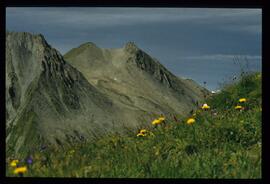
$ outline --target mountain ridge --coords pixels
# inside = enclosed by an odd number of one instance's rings
[[[7,71],[6,86],[6,95],[7,99],[6,106],[8,115],[7,124],[7,141],[19,149],[27,138],[27,135],[21,135],[28,130],[18,133],[16,129],[23,129],[24,123],[29,125],[35,122],[39,128],[32,130],[28,129],[29,132],[36,131],[37,136],[41,135],[51,142],[54,142],[62,137],[61,140],[69,132],[68,128],[64,131],[56,132],[64,127],[70,127],[75,130],[81,127],[86,127],[91,120],[92,114],[105,114],[94,118],[100,122],[110,122],[118,118],[113,118],[113,114],[117,114],[113,109],[117,109],[108,98],[100,93],[92,86],[88,83],[81,73],[65,62],[60,53],[42,41],[42,37],[29,35],[24,33],[20,34],[15,33],[7,34],[7,38],[6,42],[7,46],[6,52],[7,58],[6,67]],[[92,130],[97,129],[93,125],[97,127],[100,125],[93,120],[92,125]],[[13,99],[17,99],[17,103],[12,103]],[[79,121],[76,126],[73,123]],[[28,52],[33,49],[32,53]],[[110,124],[106,123],[110,128]],[[19,104],[16,106],[13,104]]]
[[[111,67],[107,70],[117,69],[122,66],[126,70],[130,70],[130,74],[131,76],[135,68],[128,64],[127,63],[133,64],[141,70],[138,71],[146,71],[147,75],[154,76],[155,79],[169,88],[171,88],[181,94],[186,93],[193,98],[196,94],[194,95],[190,86],[195,87],[195,81],[191,82],[187,80],[183,80],[174,75],[169,71],[157,60],[153,58],[136,46],[135,42],[127,42],[122,48],[114,49],[100,49],[100,58],[94,57],[97,55],[91,55],[92,52],[90,48],[84,48],[85,50],[81,52],[82,54],[76,55],[77,58],[72,57],[72,52],[67,52],[63,57],[72,65],[80,71],[85,74],[86,78],[88,77],[90,84],[92,79],[97,77],[88,73],[88,64],[92,66],[99,66],[91,71],[95,74],[101,67],[103,71],[105,67],[106,69],[105,63]],[[106,55],[116,55],[115,52],[119,52],[118,55],[122,55],[122,57],[117,57],[118,61],[106,62],[106,61],[114,59],[106,58]],[[197,94],[199,89],[203,93],[207,94],[207,90],[203,88],[198,86]],[[106,79],[117,72],[113,73],[108,72]],[[75,52],[76,48],[75,48],[70,51]],[[80,46],[76,49],[83,49]],[[125,75],[126,78],[130,77],[129,75]],[[181,88],[181,86],[185,86],[185,89]],[[84,57],[80,56],[85,53]],[[113,79],[117,79],[117,77],[113,77]],[[93,62],[92,58],[95,58]],[[193,103],[196,104],[195,100]],[[91,58],[85,60],[86,58]],[[79,64],[82,63],[82,66]],[[99,74],[96,75],[99,76]]]
[[[116,49],[106,49],[98,48],[93,42],[88,42],[78,49],[74,49],[63,57],[58,51],[50,46],[41,34],[6,32],[6,125],[8,152],[27,150],[33,149],[42,145],[63,145],[71,140],[80,141],[102,135],[112,131],[123,133],[125,128],[134,129],[143,126],[150,126],[149,123],[157,116],[163,114],[170,118],[174,114],[184,115],[197,107],[196,102],[203,101],[203,95],[209,93],[196,85],[191,85],[179,79],[171,73],[157,61],[137,47],[130,43],[125,44],[124,48]],[[69,61],[72,59],[80,61],[81,62]]]

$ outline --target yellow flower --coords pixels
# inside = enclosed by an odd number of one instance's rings
[[[165,119],[165,118],[166,117],[163,116],[159,117],[159,118],[154,120],[153,122],[152,120],[152,124],[155,125],[162,123]]]
[[[187,124],[190,124],[188,125],[195,123],[195,119],[194,118],[190,118],[187,120]]]
[[[145,134],[144,134],[140,132],[140,133],[137,134],[137,137],[142,137],[147,135]]]
[[[27,167],[25,166],[23,167],[19,167],[14,170],[14,174],[20,174],[18,173],[22,174],[26,172],[27,171]]]
[[[242,109],[243,107],[239,105],[235,106],[235,109]]]
[[[206,103],[204,105],[203,103],[202,109],[210,109],[210,105],[209,107]]]
[[[160,124],[162,121],[158,119],[155,119],[152,123],[153,125]]]
[[[153,133],[145,129],[141,129],[139,133],[137,134],[138,138],[140,136],[155,136]]]
[[[140,129],[140,133],[144,134],[148,132],[147,131],[146,129],[142,129],[141,131]]]
[[[16,167],[19,161],[17,160],[12,160],[10,164],[10,166],[15,167]]]
[[[165,117],[160,117],[158,120],[162,121],[161,122],[165,120]]]
[[[239,101],[240,103],[248,101],[245,99],[247,98],[240,98]]]

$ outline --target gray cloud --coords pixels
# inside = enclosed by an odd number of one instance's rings
[[[179,22],[177,23],[185,22],[210,25],[215,24],[220,25],[221,28],[232,30],[239,30],[239,28],[250,30],[252,32],[261,32],[260,24],[261,24],[261,9],[220,9],[180,8],[182,9],[176,8],[7,8],[7,19],[21,19],[19,18],[28,19],[32,19],[36,21],[36,24],[43,25],[50,24],[57,27],[63,25],[72,25],[76,27],[94,29],[100,27],[105,27],[125,25],[132,25],[167,22]],[[254,26],[250,29],[250,23]],[[247,17],[249,17],[247,25]]]
[[[73,8],[38,8],[14,7],[6,9],[6,26],[9,31],[23,31],[43,34],[48,42],[63,54],[85,42],[91,41],[104,48],[117,48],[121,47],[128,41],[135,41],[138,46],[157,59],[171,71],[177,75],[195,79],[197,82],[208,81],[207,86],[212,89],[216,88],[218,81],[235,74],[240,71],[233,63],[234,55],[245,56],[251,61],[251,66],[253,70],[261,70],[261,25],[262,11],[259,9],[223,9],[201,8]]]
[[[236,55],[228,54],[214,54],[212,55],[208,55],[192,56],[187,56],[181,57],[178,59],[193,60],[206,60],[223,61],[232,61],[236,58],[238,58],[243,61],[246,59],[250,61],[257,60],[261,60],[261,56],[259,55],[240,55],[234,54]]]

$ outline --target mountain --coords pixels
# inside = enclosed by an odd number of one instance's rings
[[[101,128],[103,132],[112,128],[112,121],[118,122],[116,116],[120,116],[116,107],[111,100],[98,91],[95,87],[88,83],[84,76],[66,62],[58,51],[54,49],[47,43],[42,35],[32,35],[28,33],[23,33],[7,32],[6,37],[6,98],[7,144],[11,148],[15,148],[16,152],[25,145],[34,145],[43,141],[51,143],[61,144],[63,140],[83,138],[88,135],[88,131],[92,134],[96,134]]]
[[[112,131],[123,133],[126,127],[133,129],[139,126],[150,124],[151,120],[162,113],[170,118],[169,114],[186,114],[192,109],[196,108],[196,101],[201,102],[208,91],[190,81],[180,79],[172,74],[157,61],[131,43],[126,44],[124,48],[118,49],[102,49],[91,43],[82,44],[79,48],[73,49],[63,58],[59,52],[48,44],[42,35],[36,35],[28,33],[6,32],[6,134],[7,152],[13,153],[24,152],[50,145],[62,145],[74,141],[82,141],[96,137]]]
[[[139,48],[132,42],[128,42],[123,48],[113,49],[105,49],[97,47],[94,43],[88,42],[68,52],[64,55],[65,60],[81,72],[92,85],[99,89],[102,93],[106,95],[116,103],[123,109],[129,109],[150,112],[154,114],[176,114],[185,115],[200,104],[209,92],[190,79],[180,79],[167,70],[159,61],[153,58]]]

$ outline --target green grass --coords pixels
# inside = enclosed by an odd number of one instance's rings
[[[186,120],[190,117],[184,117],[177,122],[165,120],[165,124],[152,129],[151,131],[156,136],[137,137],[134,130],[133,134],[121,135],[107,135],[94,142],[77,143],[63,148],[50,148],[42,152],[37,152],[33,153],[33,164],[29,165],[27,171],[23,176],[42,177],[85,177],[150,178],[261,178],[261,75],[258,73],[252,73],[242,77],[240,81],[225,86],[221,92],[210,97],[206,102],[212,109],[205,111],[201,110],[197,110],[194,124],[190,125],[186,124]],[[238,104],[239,98],[246,98],[247,102],[240,104],[246,108],[242,112],[233,108]],[[7,158],[6,175],[14,177],[13,169],[9,164],[10,158]],[[26,165],[22,160],[21,156],[17,155],[21,165]],[[69,152],[74,149],[74,153]]]

